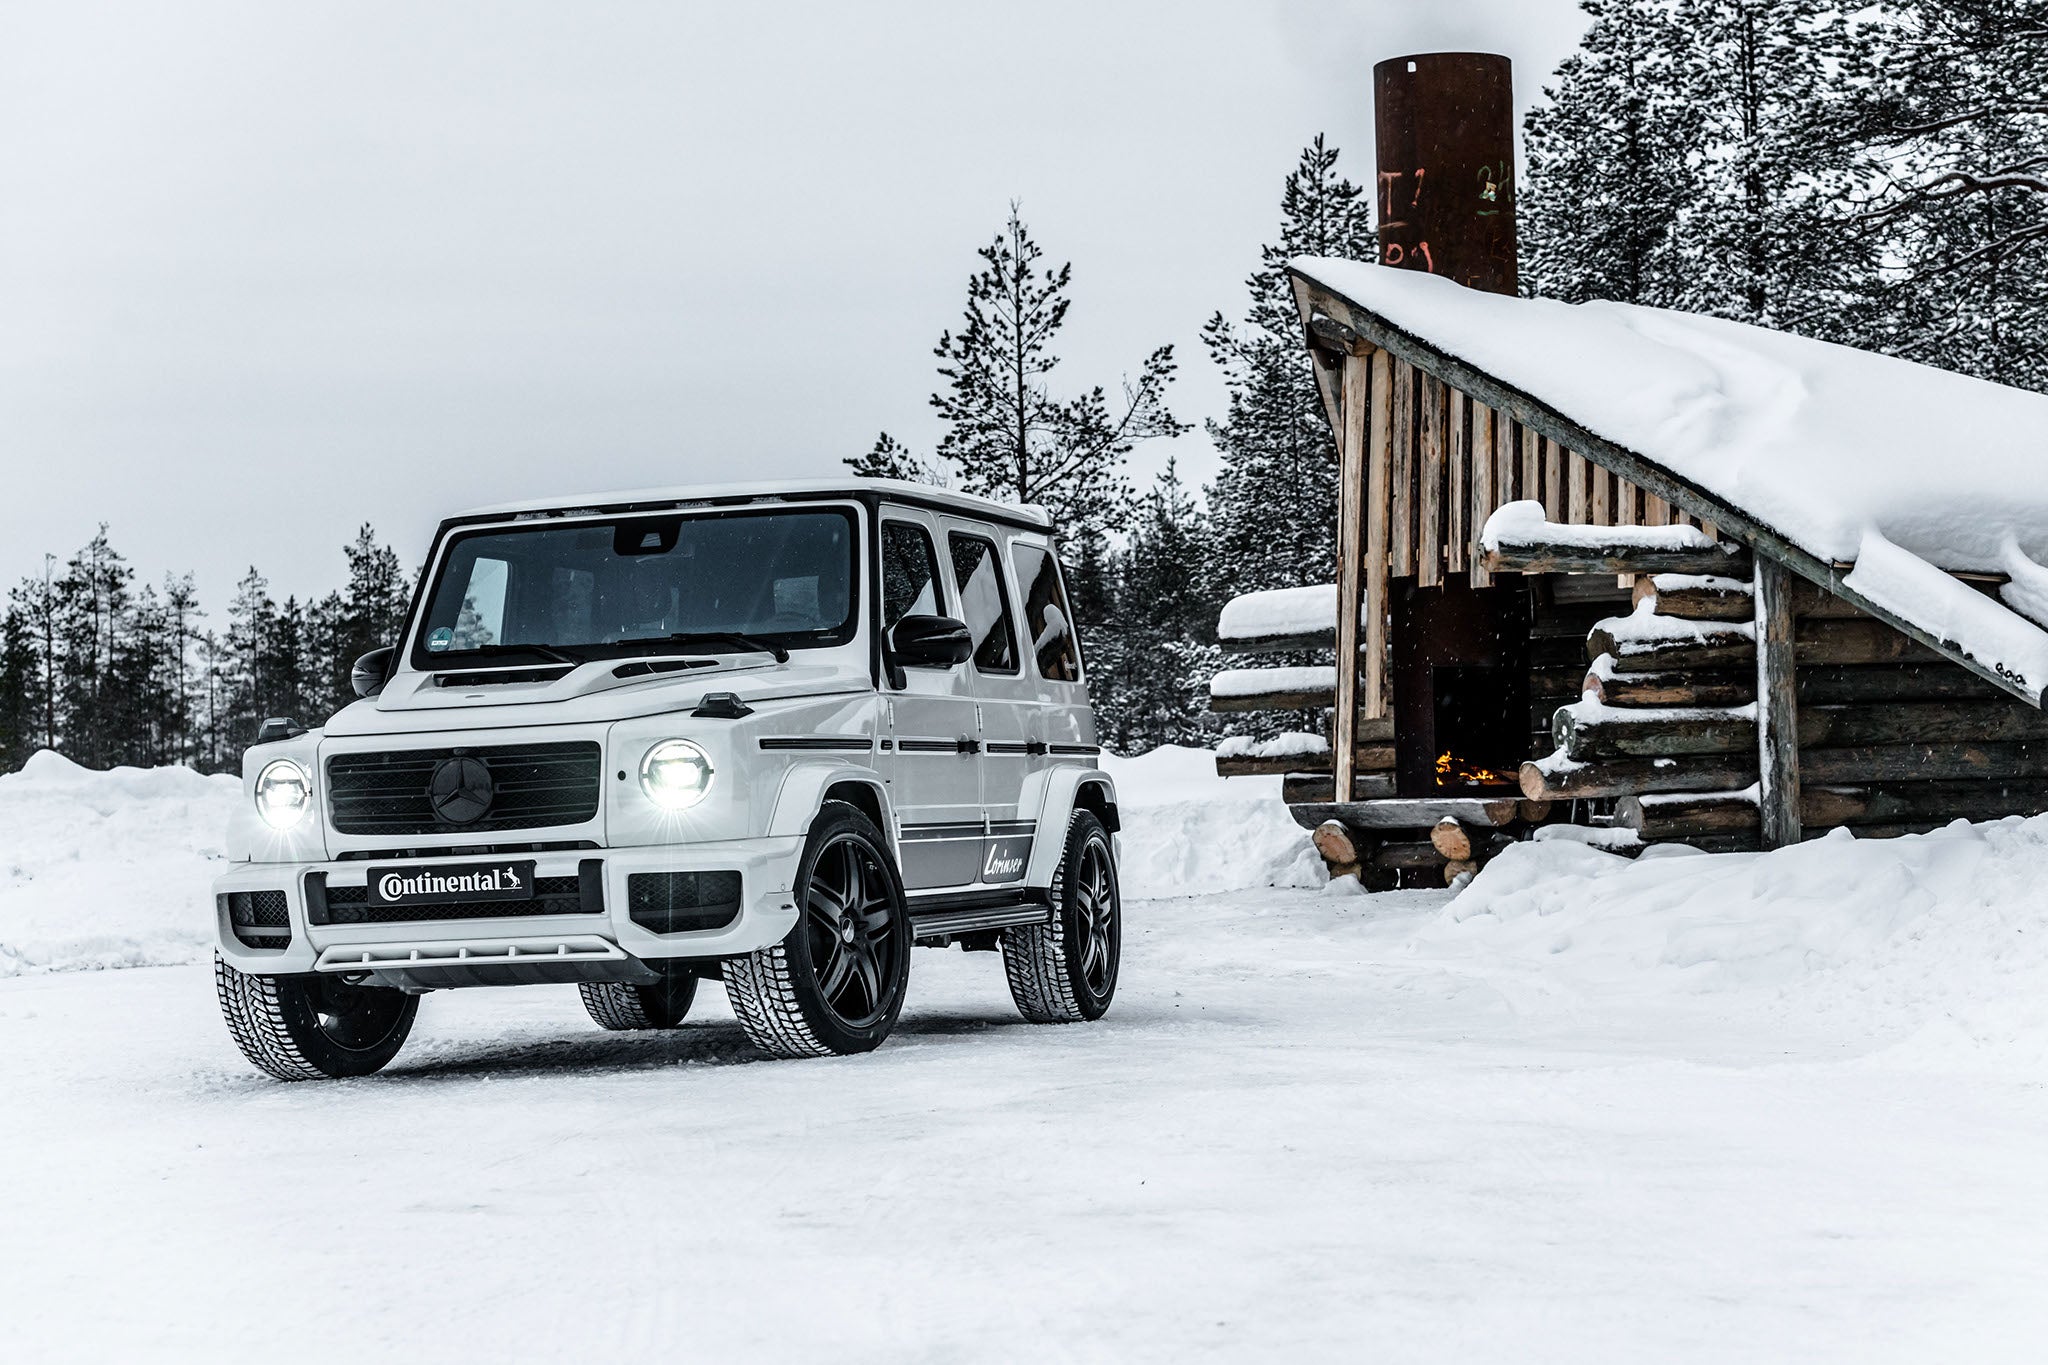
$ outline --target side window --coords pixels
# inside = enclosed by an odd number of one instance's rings
[[[1025,595],[1024,626],[1030,652],[1035,656],[1040,676],[1049,681],[1073,682],[1079,680],[1080,670],[1077,635],[1054,559],[1047,550],[1018,541],[1011,548],[1018,581]]]
[[[906,615],[942,615],[938,564],[931,540],[923,528],[910,522],[884,521],[881,548],[883,582],[882,599],[884,632],[892,628]]]
[[[957,533],[949,535],[949,550],[963,617],[975,646],[973,661],[978,672],[1015,675],[1020,669],[1006,592],[995,545],[982,537]]]

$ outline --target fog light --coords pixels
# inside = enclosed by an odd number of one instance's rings
[[[301,821],[310,805],[310,782],[304,770],[292,760],[279,759],[264,767],[256,780],[254,798],[259,814],[268,825],[280,831],[290,829]]]
[[[701,748],[686,740],[669,740],[656,745],[648,751],[640,767],[640,781],[644,791],[650,800],[667,810],[681,810],[700,802],[708,789],[713,773],[708,757]]]

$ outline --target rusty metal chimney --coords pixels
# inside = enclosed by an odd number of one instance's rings
[[[1505,56],[1480,53],[1433,53],[1391,58],[1374,67],[1380,258],[1383,264],[1441,274],[1469,287],[1508,294],[1517,292],[1513,107],[1511,63]]]

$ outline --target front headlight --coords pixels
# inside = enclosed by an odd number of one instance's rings
[[[640,780],[644,793],[656,804],[668,810],[682,810],[697,803],[705,795],[713,775],[713,769],[705,752],[693,743],[683,740],[668,740],[655,745],[647,752],[640,766]]]
[[[268,825],[280,831],[290,829],[301,821],[311,804],[310,781],[304,769],[293,760],[279,759],[268,764],[261,770],[255,784],[254,798],[259,814]]]

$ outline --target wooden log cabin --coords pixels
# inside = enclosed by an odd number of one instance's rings
[[[1226,776],[1282,773],[1284,797],[1331,867],[1379,885],[1444,884],[1519,838],[1574,837],[1626,853],[1673,840],[1713,851],[1773,848],[1842,827],[1867,838],[2048,809],[2048,568],[2048,399],[1917,365],[1719,320],[1617,305],[1571,305],[1470,291],[1439,277],[1352,262],[1300,260],[1290,270],[1306,343],[1341,457],[1335,582],[1249,595],[1228,605],[1218,631],[1235,664],[1211,684],[1214,710],[1320,716],[1316,729],[1225,741],[1216,762]]]

